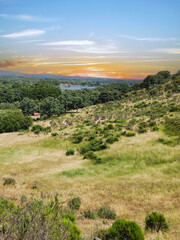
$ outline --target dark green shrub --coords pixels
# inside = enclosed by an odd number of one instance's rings
[[[147,213],[147,215],[145,219],[145,230],[157,231],[158,233],[161,229],[161,231],[165,231],[169,229],[169,226],[163,214],[153,211],[151,213]]]
[[[66,156],[74,155],[74,150],[72,149],[70,149],[66,151]]]
[[[38,124],[36,125],[34,125],[31,130],[32,131],[36,134],[38,134],[45,129],[40,125]]]
[[[78,143],[82,142],[82,141],[84,137],[83,135],[75,135],[73,139],[73,142],[77,144]]]
[[[13,132],[21,130],[28,130],[29,128],[32,124],[32,118],[28,116],[24,116],[22,112],[19,110],[0,110],[0,133],[11,132]]]
[[[93,160],[97,159],[97,158],[96,154],[92,151],[89,151],[84,154],[84,159],[89,159]]]
[[[79,197],[76,197],[68,201],[68,205],[71,209],[75,210],[79,210],[81,203],[81,201]]]
[[[99,151],[107,148],[107,147],[106,143],[103,143],[102,139],[93,139],[95,140],[90,141],[88,145],[91,152],[92,151]]]
[[[147,123],[145,122],[141,122],[139,125],[139,129],[143,129],[147,127]]]
[[[131,137],[136,135],[136,133],[132,132],[127,132],[126,135],[126,137]]]
[[[147,132],[147,129],[143,128],[140,128],[138,131],[140,134],[143,133]]]
[[[107,233],[108,237],[105,239],[112,240],[116,239],[119,240],[144,240],[144,236],[142,231],[140,227],[134,222],[132,221],[128,221],[124,219],[118,219],[113,223],[112,227],[109,228],[109,232]]]
[[[116,215],[115,211],[113,210],[108,206],[104,206],[100,207],[97,211],[97,213],[98,217],[108,219],[115,219]]]
[[[6,185],[15,185],[16,182],[14,178],[8,177],[10,178],[5,178],[3,185],[5,186]]]
[[[153,126],[152,130],[154,131],[158,131],[159,129],[159,127],[157,126]]]
[[[150,121],[149,124],[149,126],[154,127],[152,126],[156,126],[156,121]]]
[[[56,137],[54,136],[58,136],[58,133],[57,132],[53,132],[52,131],[51,136]]]
[[[144,102],[140,102],[142,103],[139,103],[135,105],[134,104],[134,108],[143,108],[149,106]]]
[[[111,135],[106,141],[107,143],[112,144],[116,141],[118,141],[118,137],[116,136]]]
[[[110,129],[114,129],[114,128],[113,124],[108,124],[107,129],[112,130]]]
[[[86,210],[88,211],[84,211],[84,217],[90,219],[95,219],[96,217],[96,213],[90,210]]]

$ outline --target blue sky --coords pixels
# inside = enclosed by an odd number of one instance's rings
[[[0,69],[15,71],[35,73],[49,73],[82,76],[137,78],[142,79],[148,74],[154,73],[157,71],[167,69],[175,73],[180,67],[180,16],[179,12],[180,4],[180,0],[128,0],[124,1],[118,0],[68,0],[64,1],[20,0],[0,0]]]

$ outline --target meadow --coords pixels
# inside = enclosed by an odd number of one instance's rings
[[[142,89],[129,93],[121,100],[87,107],[58,116],[54,116],[49,119],[34,121],[33,129],[10,133],[1,133],[0,138],[0,170],[1,178],[0,191],[2,196],[17,204],[21,203],[22,198],[41,198],[42,194],[53,197],[58,193],[58,199],[63,206],[67,206],[69,200],[75,197],[79,197],[81,201],[80,209],[75,212],[77,225],[82,232],[83,239],[93,239],[94,233],[99,229],[105,229],[112,225],[113,219],[106,219],[93,215],[101,206],[110,207],[116,214],[116,218],[122,218],[135,221],[142,229],[145,235],[145,239],[166,239],[177,240],[180,236],[180,210],[179,206],[180,200],[180,146],[180,108],[179,104],[180,98],[178,91],[167,91],[167,84],[173,84],[168,81],[165,85],[160,85],[157,94],[149,94],[149,91]],[[147,213],[152,211],[163,213],[170,227],[168,231],[150,232],[145,231],[145,218]]]

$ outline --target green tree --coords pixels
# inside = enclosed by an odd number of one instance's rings
[[[35,100],[27,98],[25,98],[21,101],[20,105],[20,109],[21,108],[24,114],[24,115],[28,115],[34,113],[32,112],[36,112],[39,111],[39,107],[37,103],[36,104]]]
[[[59,115],[64,112],[64,108],[63,105],[61,105],[59,101],[57,101],[59,100],[52,97],[47,97],[49,98],[45,98],[42,102],[40,106],[40,110],[43,116],[44,115],[50,117],[53,115]]]

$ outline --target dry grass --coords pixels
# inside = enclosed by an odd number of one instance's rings
[[[165,234],[146,234],[146,240],[155,239],[158,237],[161,239],[180,240],[180,147],[177,145],[173,147],[169,145],[165,145],[156,141],[160,138],[166,138],[162,132],[149,132],[130,138],[122,137],[107,149],[96,153],[102,159],[104,164],[95,165],[90,161],[86,160],[78,153],[77,149],[79,145],[72,144],[68,137],[76,130],[74,127],[79,124],[83,124],[84,120],[89,118],[93,123],[102,120],[102,114],[105,120],[122,115],[119,109],[120,103],[109,103],[114,109],[111,114],[108,112],[110,108],[108,104],[104,105],[94,106],[80,110],[76,115],[68,114],[59,119],[52,120],[45,122],[37,122],[45,126],[53,125],[57,132],[60,127],[64,128],[59,133],[59,137],[53,137],[49,135],[40,134],[39,136],[32,133],[8,133],[0,135],[0,173],[1,177],[0,188],[1,195],[19,200],[23,194],[30,196],[32,195],[39,196],[41,192],[52,194],[58,193],[61,201],[65,202],[73,196],[79,196],[82,200],[81,212],[89,209],[94,210],[103,205],[110,205],[116,212],[118,216],[127,219],[136,221],[144,230],[144,219],[148,211],[156,210],[164,213],[170,225],[170,230]],[[90,235],[99,227],[106,227],[110,225],[111,221],[106,224],[100,219],[92,220],[83,219],[79,217],[77,222],[85,235]],[[3,186],[4,177],[13,177],[16,181],[15,186]],[[71,148],[75,150],[75,155],[71,156],[66,156],[66,150]],[[133,106],[132,101],[122,103],[122,109]],[[123,111],[123,114],[128,116],[131,111],[130,108],[129,112]],[[91,126],[85,128],[85,130],[90,130]],[[166,95],[160,100],[165,101]],[[150,98],[147,102],[152,102]],[[34,184],[37,188],[33,189]]]

